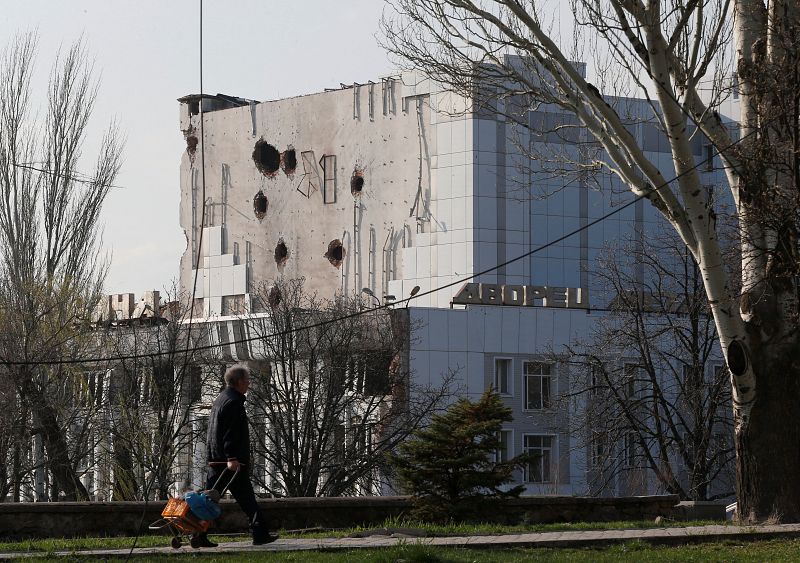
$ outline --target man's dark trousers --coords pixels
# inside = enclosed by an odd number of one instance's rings
[[[240,507],[247,516],[254,535],[262,535],[268,533],[269,526],[258,505],[247,471],[247,467],[242,467],[231,483],[228,489],[231,493]],[[226,471],[224,465],[216,466],[209,466],[207,477],[207,489],[213,489],[223,471],[226,472],[216,489],[221,491],[233,474],[231,470]]]

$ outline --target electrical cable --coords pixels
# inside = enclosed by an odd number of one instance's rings
[[[197,283],[200,266],[201,253],[205,223],[206,201],[204,115],[203,106],[204,92],[203,69],[204,65],[203,56],[203,0],[199,0],[199,76],[200,88],[198,108],[198,117],[200,129],[200,143],[201,161],[200,165],[201,177],[201,210],[198,242],[195,259],[195,269],[193,279],[191,299],[189,303],[190,316],[187,328],[186,341],[190,342],[191,331],[194,319],[194,312]],[[137,545],[149,504],[149,495],[153,483],[148,484],[146,480],[143,484],[143,494],[144,504],[133,542],[127,554],[126,559],[131,557]],[[145,357],[153,358],[171,354],[178,354],[183,353],[183,365],[180,372],[185,379],[189,355],[197,350],[190,348],[181,350],[170,350],[154,355],[135,355],[134,358]],[[160,455],[156,464],[153,479],[157,478],[161,471],[164,461],[164,456]],[[170,422],[174,424],[178,409],[172,409]],[[160,448],[162,454],[165,448]],[[162,441],[167,437],[161,436]]]
[[[223,343],[206,345],[164,352],[140,353],[134,354],[81,359],[58,360],[34,362],[28,361],[24,362],[0,360],[0,365],[56,365],[120,361],[145,357],[157,357],[175,353],[185,353],[216,349],[227,346],[282,336],[328,325],[379,310],[392,308],[396,306],[409,303],[413,300],[465,283],[477,277],[487,274],[524,259],[576,235],[585,230],[604,221],[648,196],[644,194],[633,198],[624,204],[578,228],[520,255],[480,271],[451,282],[400,300],[372,307],[366,307],[356,312],[326,320],[269,334],[237,339]],[[661,185],[650,189],[653,193],[695,170],[726,150],[740,143],[761,128],[756,128],[746,135],[732,142],[727,146],[715,152]]]
[[[44,174],[88,185],[92,185],[96,183],[95,180],[85,174],[80,174],[83,178],[77,176],[65,174],[61,174],[34,166],[33,163],[10,163],[11,166],[34,171]],[[107,187],[117,189],[127,189],[123,186],[111,184],[105,184]]]

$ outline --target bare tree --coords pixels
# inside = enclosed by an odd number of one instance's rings
[[[106,340],[120,359],[110,372],[102,427],[107,438],[104,444],[104,465],[113,469],[112,495],[117,501],[147,498],[166,499],[175,488],[193,488],[190,478],[197,453],[204,458],[206,452],[196,452],[197,443],[205,440],[204,432],[197,421],[206,417],[199,410],[203,386],[210,382],[209,371],[202,368],[207,362],[196,349],[202,344],[203,333],[200,329],[187,330],[184,322],[190,317],[189,296],[181,294],[173,287],[164,306],[129,319],[110,322],[105,326],[110,335]]]
[[[585,164],[611,171],[635,194],[647,199],[673,227],[698,263],[723,353],[731,374],[737,455],[739,516],[750,520],[776,516],[792,522],[800,520],[800,419],[797,315],[798,311],[797,253],[799,165],[797,92],[800,7],[793,1],[733,0],[571,0],[576,19],[573,33],[561,36],[552,24],[547,3],[530,0],[389,0],[397,16],[386,18],[386,46],[412,68],[421,69],[453,91],[484,105],[499,99],[521,128],[531,125],[526,114],[540,103],[551,104],[574,117],[600,151]],[[726,271],[715,218],[698,171],[699,161],[691,147],[696,126],[714,147],[727,178],[740,233],[741,280],[733,280]],[[624,116],[600,91],[614,84],[625,86],[650,100],[654,120],[667,137],[676,180],[669,181],[627,130]],[[730,70],[726,57],[733,51],[741,104],[740,129],[726,127],[716,108],[724,91],[718,75]],[[575,62],[583,54],[590,55],[597,84],[590,82]],[[702,87],[711,87],[711,96],[702,95]]]
[[[96,343],[86,330],[91,309],[98,300],[107,266],[100,249],[98,222],[102,205],[121,164],[121,147],[114,129],[110,127],[102,143],[93,174],[84,177],[79,171],[81,151],[97,91],[82,45],[76,44],[59,57],[51,74],[47,107],[42,121],[32,109],[32,78],[36,39],[31,34],[17,37],[3,54],[0,72],[0,267],[0,349],[8,374],[25,408],[31,413],[34,434],[40,435],[46,454],[46,469],[52,475],[55,491],[61,491],[67,499],[86,499],[87,493],[77,474],[63,416],[58,391],[84,375],[77,364],[45,365],[40,362],[72,359],[93,355]]]
[[[626,494],[646,494],[648,476],[655,476],[659,489],[687,500],[713,500],[734,494],[734,456],[729,377],[719,355],[715,327],[696,262],[680,240],[667,232],[664,236],[629,243],[609,250],[599,262],[596,275],[606,294],[613,296],[610,313],[597,321],[585,347],[570,346],[568,361],[578,367],[568,396],[576,416],[571,419],[579,447],[588,449],[590,488],[598,494],[616,488]]]
[[[350,494],[374,494],[380,491],[379,478],[387,472],[385,455],[412,433],[431,413],[444,406],[451,378],[446,376],[442,386],[434,388],[414,384],[407,370],[408,336],[408,318],[406,309],[365,311],[362,302],[355,297],[324,301],[303,292],[303,280],[291,280],[269,287],[263,286],[256,295],[255,309],[266,312],[251,315],[247,320],[258,339],[254,344],[263,360],[254,364],[253,386],[248,399],[255,439],[254,453],[261,465],[256,477],[262,487],[276,496],[336,496]]]

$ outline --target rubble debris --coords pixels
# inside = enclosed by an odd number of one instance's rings
[[[260,189],[253,199],[253,207],[255,216],[258,220],[262,220],[266,214],[268,207],[268,199]]]
[[[363,189],[364,185],[364,174],[362,169],[356,168],[353,173],[350,184],[351,191],[352,195],[356,196],[360,195]]]
[[[274,177],[281,165],[281,154],[274,146],[268,143],[263,138],[256,142],[252,156],[254,162],[259,171],[264,175],[268,177]]]
[[[281,158],[281,163],[284,173],[288,176],[292,176],[297,168],[297,159],[296,152],[294,148],[290,146],[283,154]]]
[[[341,266],[344,256],[345,250],[341,241],[342,240],[337,239],[330,241],[327,252],[324,255],[333,266],[337,268]]]
[[[283,239],[284,238],[280,238],[275,248],[274,255],[275,260],[276,264],[279,268],[284,266],[288,259],[288,249]]]

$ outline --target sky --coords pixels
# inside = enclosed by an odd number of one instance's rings
[[[179,260],[187,243],[178,222],[180,157],[186,145],[179,127],[179,96],[200,92],[199,0],[71,0],[63,3],[50,0],[27,0],[6,3],[0,23],[2,47],[16,34],[34,30],[38,35],[38,55],[34,86],[38,95],[46,89],[48,73],[58,51],[82,38],[101,84],[85,146],[81,172],[90,173],[101,135],[113,119],[126,140],[123,166],[103,210],[103,246],[111,255],[111,266],[106,283],[107,293],[141,293],[147,290],[168,288],[178,275]],[[203,6],[203,80],[205,93],[221,93],[262,101],[316,92],[343,83],[363,82],[391,73],[395,67],[378,44],[379,23],[384,4],[379,0],[239,0],[232,2],[205,0]]]

